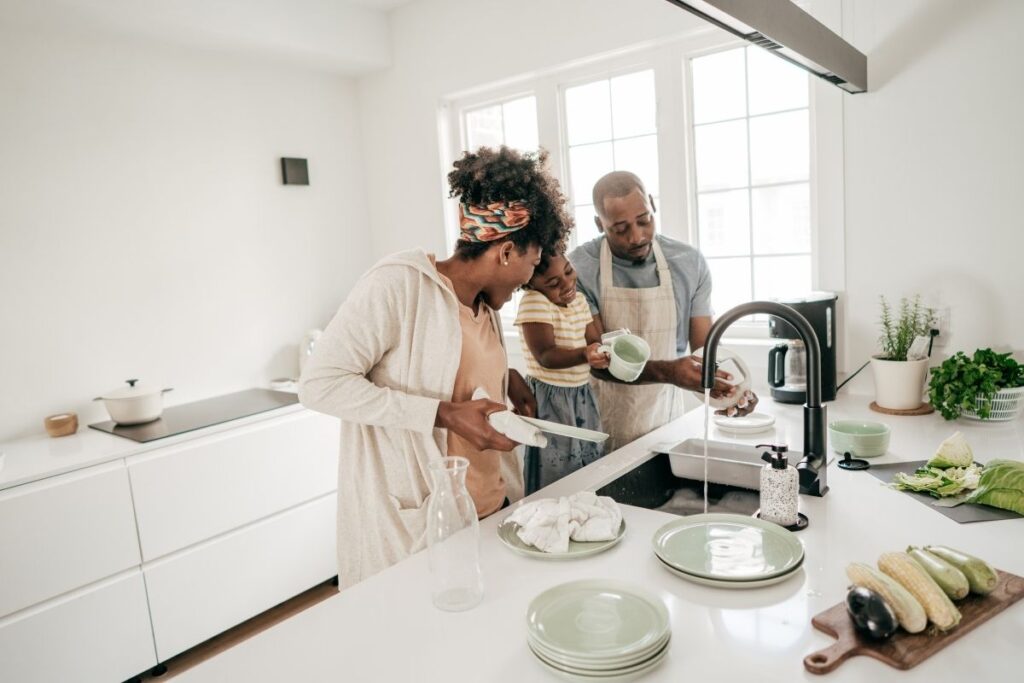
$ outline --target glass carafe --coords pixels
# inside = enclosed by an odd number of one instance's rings
[[[482,578],[479,561],[479,525],[475,506],[465,484],[469,461],[463,457],[453,456],[444,458],[429,466],[433,482],[431,499],[428,507],[427,538],[433,602],[440,610],[459,611],[470,609],[481,601],[483,593]]]

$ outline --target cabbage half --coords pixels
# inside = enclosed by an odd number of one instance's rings
[[[1008,510],[1024,515],[1024,462],[1004,460],[994,460],[989,462],[981,476],[980,483],[977,489],[965,502],[977,503]]]
[[[973,454],[971,448],[962,434],[957,431],[940,444],[939,448],[925,466],[934,468],[967,467],[973,463]]]

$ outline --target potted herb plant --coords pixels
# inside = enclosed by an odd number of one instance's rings
[[[871,362],[875,385],[876,398],[875,402],[879,407],[894,410],[913,410],[921,407],[928,367],[928,357],[909,361],[906,357],[916,337],[928,337],[935,320],[934,310],[923,306],[920,301],[920,296],[916,295],[913,299],[902,298],[896,311],[884,297],[880,297],[881,303],[880,325],[882,332],[880,339],[881,353],[872,357]]]
[[[949,421],[961,416],[984,420],[1010,420],[1016,417],[1024,405],[1024,364],[1018,363],[1010,353],[997,353],[987,348],[975,350],[972,358],[960,351],[945,361],[933,372],[929,387],[929,396],[932,404]]]

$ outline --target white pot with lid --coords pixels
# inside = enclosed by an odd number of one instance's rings
[[[127,385],[108,392],[94,399],[103,401],[104,405],[112,420],[119,425],[136,425],[153,421],[161,417],[163,406],[162,395],[173,389],[151,389],[148,385],[142,384],[136,379],[128,379]]]

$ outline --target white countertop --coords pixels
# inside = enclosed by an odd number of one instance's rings
[[[501,545],[494,530],[507,511],[481,521],[481,561],[486,589],[482,604],[466,613],[446,613],[431,606],[426,552],[418,554],[181,674],[180,683],[235,681],[365,681],[510,682],[558,680],[537,662],[526,646],[525,614],[530,601],[545,589],[573,579],[605,577],[633,581],[662,597],[671,614],[673,636],[666,662],[641,680],[653,683],[687,681],[788,681],[817,679],[802,668],[803,657],[834,642],[810,626],[811,617],[845,598],[847,582],[843,569],[851,560],[873,563],[880,553],[914,544],[946,544],[980,556],[1001,569],[1024,575],[1024,518],[960,525],[907,495],[883,487],[870,473],[841,471],[832,464],[828,472],[830,491],[824,498],[801,496],[801,508],[810,518],[810,527],[798,534],[806,549],[805,565],[791,581],[755,590],[724,590],[687,583],[662,568],[650,548],[655,530],[676,516],[623,505],[629,532],[620,544],[603,554],[575,561],[541,561],[514,554]],[[909,682],[1015,680],[1020,674],[1024,606],[1017,605],[910,671],[902,673],[868,657],[853,657],[828,676],[830,681],[899,680]],[[996,457],[1024,459],[1024,420],[1000,424],[946,423],[938,416],[892,417],[869,412],[869,397],[845,397],[829,405],[830,417],[879,419],[893,426],[890,453],[874,462],[923,460],[955,429],[964,432],[980,461]],[[648,458],[650,445],[702,435],[703,411],[694,411],[534,495],[540,497],[596,488]],[[766,401],[759,409],[777,415],[777,429],[745,440],[728,439],[713,430],[712,439],[754,443],[780,439],[799,449],[801,438],[801,408]]]
[[[75,434],[62,437],[49,437],[46,433],[0,444],[0,450],[6,456],[0,469],[0,490],[123,458],[214,434],[248,424],[304,410],[302,404],[295,403],[241,418],[145,443],[141,443],[82,425]]]

